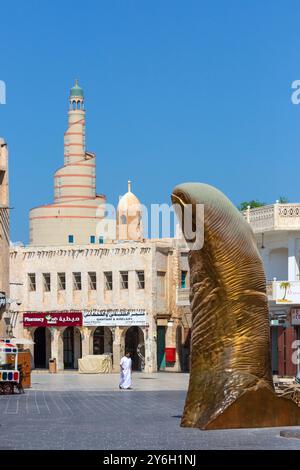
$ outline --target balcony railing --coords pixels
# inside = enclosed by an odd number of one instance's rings
[[[246,219],[250,224],[254,232],[257,233],[275,230],[300,230],[300,203],[294,203],[292,204],[288,203],[284,204],[276,203],[277,204],[263,206],[258,208],[248,209],[242,213]]]

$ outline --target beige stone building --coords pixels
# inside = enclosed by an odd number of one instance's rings
[[[3,318],[5,312],[8,307],[5,303],[5,299],[9,298],[9,190],[8,167],[8,152],[7,145],[4,139],[0,138],[0,297],[0,336],[5,336],[6,332],[6,326]]]
[[[35,342],[31,347],[33,368],[48,368],[49,358],[56,358],[58,369],[78,368],[78,359],[88,355],[111,354],[114,370],[119,371],[120,358],[127,348],[132,353],[134,369],[153,372],[159,369],[174,371],[187,370],[189,366],[189,342],[190,314],[187,300],[188,284],[187,251],[183,242],[173,238],[145,239],[142,220],[142,205],[131,189],[131,182],[128,182],[128,191],[120,199],[114,216],[108,215],[105,196],[96,194],[95,155],[85,151],[85,116],[83,90],[76,83],[70,93],[69,127],[65,135],[64,164],[54,175],[54,203],[41,206],[30,211],[30,245],[25,247],[12,246],[10,256],[12,297],[19,302],[12,304],[7,319],[15,337],[25,337]]]
[[[116,241],[96,247],[89,245],[75,246],[11,247],[11,274],[13,294],[21,303],[10,315],[14,336],[32,339],[35,344],[31,346],[33,366],[41,368],[48,367],[49,359],[55,357],[59,369],[78,367],[78,358],[91,354],[112,354],[114,370],[118,372],[120,358],[126,348],[132,352],[134,369],[153,372],[159,369],[174,371],[188,370],[188,341],[190,321],[189,308],[182,307],[178,295],[178,287],[187,275],[187,252],[173,239],[122,242]],[[62,319],[73,314],[82,315],[83,324],[78,326],[35,326],[26,326],[28,319],[36,319],[37,314],[48,315],[61,315]],[[165,348],[176,349],[175,358],[171,362],[166,360]],[[124,315],[126,319],[107,318],[107,314]],[[96,323],[89,327],[93,315]]]

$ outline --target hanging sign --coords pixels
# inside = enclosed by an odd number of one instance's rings
[[[82,312],[73,312],[69,313],[65,312],[37,313],[29,312],[31,313],[23,313],[23,327],[59,327],[78,326],[82,326]]]
[[[148,326],[146,315],[146,311],[138,309],[102,309],[104,310],[99,310],[83,311],[83,325],[86,326]]]
[[[276,304],[282,304],[280,305],[289,304],[300,304],[300,282],[298,281],[276,281]]]

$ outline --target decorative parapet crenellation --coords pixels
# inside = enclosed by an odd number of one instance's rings
[[[277,204],[263,206],[258,208],[249,209],[243,212],[243,215],[250,224],[254,232],[257,233],[276,230],[300,230],[300,203],[286,204],[275,203]]]

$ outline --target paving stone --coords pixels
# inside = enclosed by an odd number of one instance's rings
[[[62,381],[55,376],[45,376],[37,381],[24,395],[0,396],[0,419],[1,449],[144,449],[161,450],[184,449],[188,450],[199,449],[300,449],[300,440],[280,437],[280,430],[300,431],[300,428],[274,428],[215,431],[203,431],[196,429],[180,428],[180,421],[186,394],[186,377],[177,378],[172,374],[164,374],[155,381],[155,385],[149,386],[150,380],[142,380],[140,375],[135,377],[135,385],[140,390],[122,391],[117,390],[117,376],[111,376],[105,379],[105,386],[101,387],[101,377],[91,375],[88,380],[82,376],[73,374],[71,382],[66,375]],[[145,384],[140,386],[139,380]],[[169,389],[165,388],[169,381]]]

